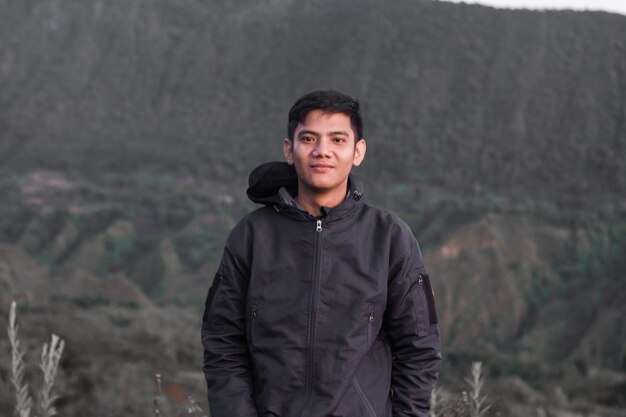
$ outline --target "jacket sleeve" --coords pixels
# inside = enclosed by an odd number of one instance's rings
[[[428,275],[425,272],[419,247],[411,232],[406,246],[410,248],[391,266],[388,291],[388,303],[385,315],[384,330],[390,342],[393,364],[391,386],[392,394],[393,417],[427,417],[429,413],[431,391],[436,385],[441,363],[440,338],[435,309],[435,301]]]
[[[202,324],[201,337],[204,350],[204,361],[203,370],[207,384],[208,402],[212,417],[258,417],[252,394],[251,362],[247,344],[245,316],[245,304],[248,282],[248,274],[236,260],[227,247],[206,299]]]

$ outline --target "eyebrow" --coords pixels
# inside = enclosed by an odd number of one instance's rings
[[[298,133],[298,137],[303,137],[301,136],[308,135],[319,136],[319,133],[311,130],[303,130]]]
[[[310,130],[303,130],[298,133],[298,137],[309,134],[310,135],[316,136],[320,136],[321,135],[317,132]],[[330,134],[328,135],[342,135],[349,136],[349,133],[346,131],[333,131],[328,133]]]

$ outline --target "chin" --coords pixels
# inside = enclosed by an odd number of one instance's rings
[[[310,187],[313,190],[320,193],[324,193],[330,191],[331,191],[337,188],[337,184],[311,184]]]

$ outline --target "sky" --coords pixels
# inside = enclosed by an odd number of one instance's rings
[[[540,9],[563,9],[586,10],[602,10],[626,15],[626,0],[444,0],[457,3],[476,3],[501,8],[517,8]]]

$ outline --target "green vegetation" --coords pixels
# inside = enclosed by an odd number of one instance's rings
[[[603,311],[620,308],[625,289],[623,275],[626,270],[626,222],[618,219],[607,223],[588,217],[579,216],[577,222],[571,222],[572,238],[552,261],[552,270],[547,272],[534,271],[532,275],[531,286],[526,296],[529,311],[523,332],[533,328],[538,324],[547,329],[550,340],[545,346],[546,350],[541,353],[542,346],[534,354],[544,355],[554,361],[559,362],[565,360],[580,342],[581,335],[594,324],[597,317]],[[583,362],[592,363],[610,369],[621,369],[625,367],[623,345],[620,337],[607,337],[606,342],[601,351],[592,350]],[[575,310],[568,309],[567,305],[577,305]],[[580,358],[572,358],[575,362],[580,364]],[[549,317],[545,315],[547,310],[552,312]]]
[[[130,266],[135,258],[140,252],[140,239],[136,236],[125,237],[119,236],[106,236],[104,239],[104,247],[105,251],[96,267],[96,271],[99,276],[104,276],[110,273],[120,271],[129,272]]]
[[[131,320],[127,318],[123,317],[115,316],[110,316],[109,319],[112,325],[117,328],[126,328],[130,326],[131,322]]]
[[[133,310],[137,310],[139,307],[138,303],[134,301],[122,301],[117,304],[120,306],[129,309]]]
[[[63,226],[67,218],[67,213],[63,210],[55,210],[49,213],[41,212],[29,222],[23,234],[22,245],[27,252],[33,256],[41,255],[50,241],[56,236]]]
[[[626,163],[619,150],[624,148],[623,102],[626,89],[623,73],[625,55],[621,41],[626,37],[623,17],[606,13],[508,12],[485,7],[464,8],[460,5],[422,1],[388,4],[377,1],[335,3],[329,0],[287,8],[282,2],[265,4],[264,13],[257,13],[258,3],[250,0],[231,5],[189,4],[160,0],[152,7],[161,24],[150,37],[134,38],[135,29],[147,30],[146,23],[131,13],[131,4],[116,4],[101,10],[102,26],[82,19],[92,11],[88,5],[76,6],[46,45],[23,39],[6,47],[6,54],[17,57],[16,68],[33,68],[29,79],[40,79],[42,94],[64,108],[40,105],[33,113],[31,95],[18,71],[7,71],[2,77],[6,99],[0,112],[7,152],[3,164],[9,173],[49,168],[103,177],[103,184],[125,185],[124,174],[139,170],[147,172],[137,183],[147,187],[169,186],[179,172],[230,184],[233,178],[244,178],[257,162],[279,158],[286,109],[297,93],[316,86],[333,85],[361,98],[370,150],[361,176],[390,186],[398,180],[446,188],[461,196],[485,192],[545,199],[573,196],[579,201],[592,201],[588,196],[616,197],[626,192]],[[46,26],[26,9],[10,8],[8,33],[31,33],[36,39],[46,36]],[[248,63],[301,63],[313,56],[321,62],[333,48],[333,39],[344,39],[343,59],[329,67],[299,66],[289,69]],[[113,61],[105,53],[81,54],[89,41],[105,46],[114,32],[120,35]],[[94,65],[102,65],[101,76],[80,81],[85,93],[78,100],[75,92],[76,74],[87,74]],[[179,51],[200,51],[194,60],[186,53],[172,54],[170,34],[189,30],[190,36],[180,40]],[[150,69],[137,84],[135,65]],[[310,51],[298,47],[303,41],[314,45]],[[491,202],[496,210],[503,202],[496,198]],[[175,82],[162,80],[183,73]],[[220,24],[226,21],[241,22],[236,26]],[[30,146],[20,146],[26,136]],[[269,49],[257,45],[280,45]],[[69,54],[77,59],[63,60]],[[451,29],[439,37],[443,28]]]
[[[207,262],[219,260],[222,254],[223,246],[230,230],[230,226],[221,222],[221,218],[212,223],[204,224],[200,225],[188,235],[179,235],[174,240],[176,252],[179,258],[182,262],[183,272],[191,272],[196,270],[203,264]]]
[[[76,297],[72,299],[73,304],[79,307],[84,308],[88,308],[96,306],[109,305],[111,304],[111,301],[107,298],[100,296],[93,296],[91,297]]]

